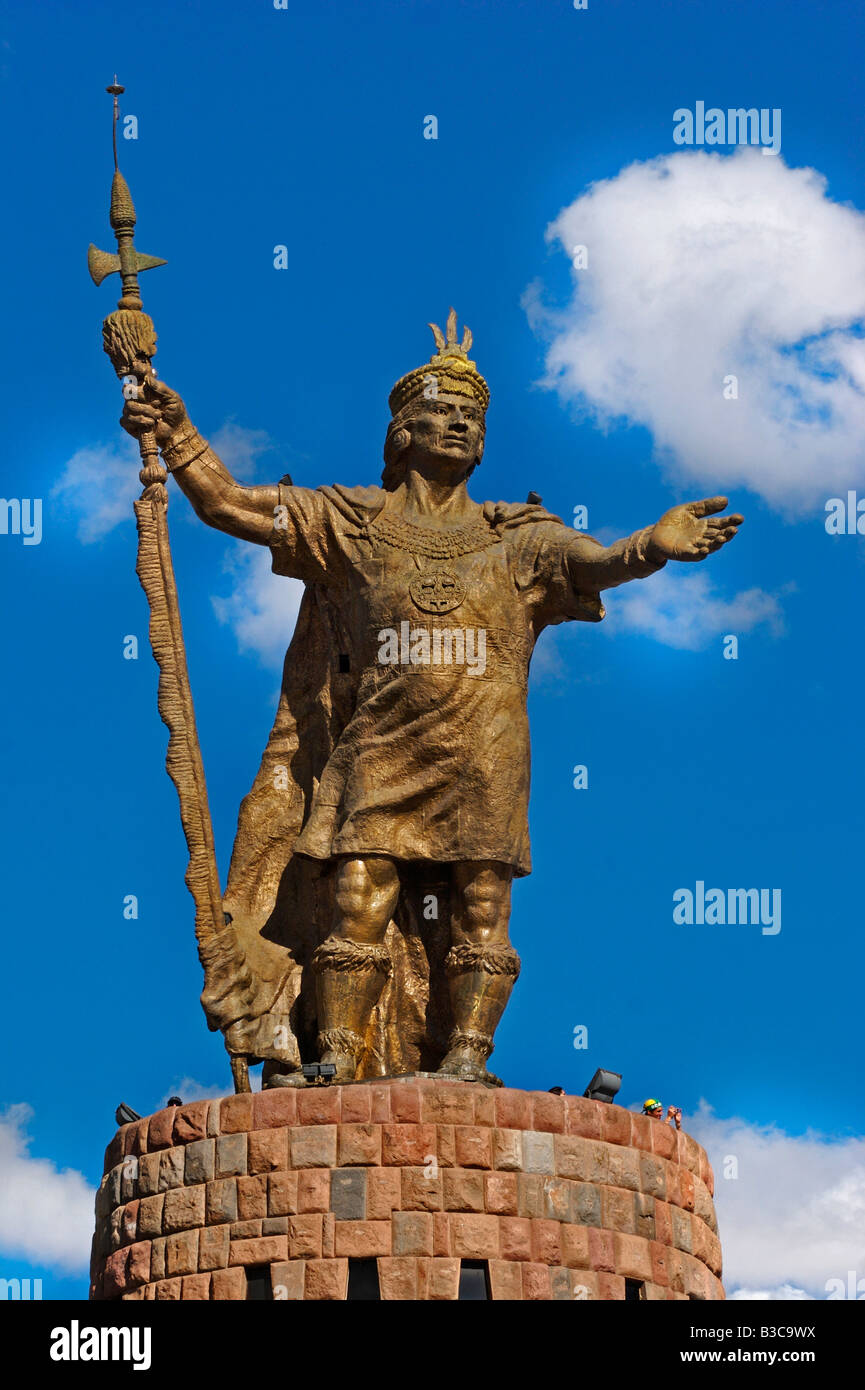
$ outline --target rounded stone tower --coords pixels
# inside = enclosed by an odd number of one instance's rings
[[[721,1250],[712,1198],[713,1176],[705,1152],[692,1138],[663,1124],[600,1101],[433,1078],[412,1078],[268,1091],[173,1107],[120,1128],[106,1150],[105,1173],[97,1197],[91,1280],[92,1299],[456,1300],[462,1298],[533,1300],[722,1299]]]

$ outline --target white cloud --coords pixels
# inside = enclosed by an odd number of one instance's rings
[[[7,1262],[16,1257],[34,1265],[77,1271],[88,1267],[93,1230],[95,1193],[81,1173],[69,1169],[59,1170],[49,1159],[31,1157],[26,1127],[34,1112],[26,1103],[10,1106],[0,1117],[0,1250],[7,1261],[4,1276],[15,1277]]]
[[[759,588],[744,590],[729,599],[717,592],[712,578],[704,572],[684,572],[678,565],[675,573],[669,566],[644,582],[631,584],[603,595],[609,614],[602,628],[610,635],[626,632],[649,636],[669,647],[690,650],[702,649],[712,640],[730,633],[740,636],[765,625],[774,636],[783,632],[783,617],[778,597]]]
[[[865,311],[865,214],[827,198],[825,179],[815,169],[790,169],[780,157],[765,159],[758,150],[743,148],[732,155],[687,150],[629,166],[616,177],[595,184],[560,213],[546,232],[571,258],[576,245],[588,247],[588,268],[574,271],[575,292],[564,310],[545,310],[536,284],[526,293],[525,304],[535,328],[549,337],[546,383],[605,425],[619,416],[650,428],[661,460],[673,477],[713,494],[746,485],[782,511],[793,513],[865,482],[865,341],[859,332]],[[738,377],[738,400],[724,400],[722,383],[730,373]]]
[[[785,1284],[777,1288],[769,1290],[759,1290],[740,1288],[728,1295],[728,1301],[800,1301],[807,1300],[814,1301],[813,1296],[804,1291],[789,1284]]]
[[[232,475],[241,479],[250,479],[255,477],[259,458],[274,447],[267,431],[251,429],[239,425],[230,418],[211,437],[209,441],[218,456]]]
[[[69,459],[51,493],[78,520],[77,535],[82,543],[89,544],[101,539],[121,523],[134,521],[133,502],[142,492],[138,474],[141,464],[137,443],[129,436],[123,435],[110,445],[100,444],[81,448]]]
[[[137,441],[121,431],[112,443],[81,447],[65,464],[61,475],[51,493],[78,521],[77,534],[82,543],[88,544],[101,539],[121,523],[134,520],[133,503],[141,494],[139,474],[141,464]],[[273,448],[267,431],[246,428],[229,419],[211,437],[211,445],[232,474],[242,480],[254,478],[260,457]],[[188,504],[182,499],[182,516],[192,515]],[[169,484],[169,496],[176,495],[175,484]]]
[[[725,1262],[725,1283],[731,1297],[765,1299],[827,1298],[827,1281],[837,1279],[847,1287],[851,1272],[865,1294],[865,1138],[837,1138],[813,1132],[793,1137],[774,1125],[756,1126],[738,1118],[719,1118],[704,1101],[696,1114],[687,1120],[687,1128],[707,1150],[715,1173],[715,1201]],[[724,1178],[725,1160],[731,1155],[737,1161],[738,1177]]]
[[[232,629],[241,650],[255,653],[264,665],[281,669],[287,647],[292,636],[303,591],[302,582],[273,574],[271,570],[271,553],[269,548],[238,541],[224,567],[231,577],[233,591],[226,597],[214,597],[212,601],[218,620]]]

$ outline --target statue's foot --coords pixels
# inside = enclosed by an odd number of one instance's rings
[[[268,1089],[288,1087],[302,1087],[308,1084],[307,1080],[301,1071],[296,1072],[276,1074],[270,1077],[268,1081],[263,1085],[263,1089]]]
[[[332,1064],[336,1066],[336,1073],[331,1079],[331,1083],[341,1083],[354,1081],[356,1077],[357,1065],[354,1051],[343,1051],[335,1049],[327,1049],[320,1058],[321,1064]]]
[[[475,1053],[463,1048],[454,1048],[446,1056],[438,1068],[438,1074],[448,1076],[467,1081],[477,1081],[487,1084],[502,1086],[501,1080],[487,1069],[484,1063]]]

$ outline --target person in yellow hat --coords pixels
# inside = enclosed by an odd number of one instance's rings
[[[647,1098],[644,1103],[641,1113],[657,1120],[664,1121],[664,1111],[661,1101],[654,1098]],[[668,1106],[666,1116],[666,1123],[674,1123],[677,1130],[681,1130],[681,1109],[673,1106]]]

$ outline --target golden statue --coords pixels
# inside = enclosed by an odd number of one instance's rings
[[[656,573],[668,560],[699,561],[731,540],[743,517],[717,515],[727,504],[723,496],[674,507],[657,522],[608,547],[566,525],[533,499],[524,504],[476,503],[466,483],[482,459],[489,389],[468,354],[473,341],[467,328],[459,343],[453,309],[430,362],[400,378],[391,392],[381,485],[350,487],[242,486],[190,422],[181,398],[152,374],[153,326],[142,322],[138,345],[117,341],[140,310],[128,212],[118,231],[113,196],[112,219],[121,253],[117,266],[94,250],[97,274],[123,268],[121,233],[127,238],[124,305],[106,321],[105,342],[118,373],[136,377],[121,423],[142,441],[144,496],[136,506],[141,542],[139,570],[153,609],[151,634],[162,671],[159,707],[172,730],[168,766],[177,783],[191,857],[188,880],[198,906],[197,931],[206,980],[202,1000],[211,1028],[222,1028],[239,1088],[248,1086],[247,1064],[264,1060],[264,1085],[301,1084],[303,1061],[332,1063],[337,1082],[425,1071],[494,1084],[486,1064],[520,965],[508,935],[511,881],[531,870],[527,818],[530,761],[526,693],[531,652],[542,629],[568,620],[601,621],[603,590]],[[276,719],[251,791],[243,801],[224,899],[219,893],[165,528],[165,476],[155,451],[204,522],[271,551],[274,572],[304,581],[305,594],[285,665]],[[161,263],[144,256],[137,269]]]

